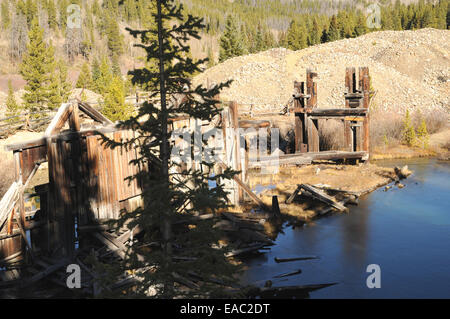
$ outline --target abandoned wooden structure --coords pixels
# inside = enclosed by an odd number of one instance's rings
[[[369,117],[370,85],[369,70],[366,66],[359,68],[359,81],[357,81],[355,68],[346,68],[345,84],[346,88],[345,99],[345,106],[341,108],[319,108],[317,102],[318,93],[317,84],[314,79],[318,74],[308,69],[306,76],[306,82],[295,82],[294,87],[295,91],[293,108],[289,110],[295,114],[295,153],[307,153],[312,159],[316,159],[316,155],[326,160],[326,154],[321,154],[320,150],[319,129],[319,120],[330,119],[336,119],[344,122],[344,130],[345,148],[339,152],[328,152],[333,159],[341,158],[343,159],[347,158],[367,160],[369,153]]]
[[[56,260],[73,257],[77,247],[87,244],[84,235],[86,229],[103,230],[105,222],[117,219],[123,209],[132,210],[142,204],[141,186],[137,179],[127,182],[127,178],[147,168],[135,166],[129,162],[135,160],[139,153],[139,148],[124,149],[119,147],[112,149],[104,144],[101,134],[117,142],[138,138],[135,131],[122,129],[108,119],[88,104],[79,101],[62,105],[41,138],[6,146],[7,150],[13,152],[15,165],[15,181],[0,202],[0,267],[15,264],[21,265],[34,254],[50,256]],[[202,122],[182,115],[170,123],[170,129],[200,127],[203,133],[213,128],[219,128],[223,131],[224,137],[222,146],[224,154],[222,162],[218,166],[218,170],[230,167],[243,172],[232,181],[225,181],[225,186],[229,194],[229,201],[234,204],[242,202],[246,191],[258,204],[263,205],[245,184],[246,161],[239,144],[240,138],[236,130],[239,126],[237,104],[233,102],[222,110],[220,121]],[[45,162],[48,166],[48,183],[36,186],[33,194],[25,194],[34,175]],[[39,197],[40,207],[32,211],[25,210],[25,202],[32,197]],[[99,239],[117,248],[118,241],[99,232]],[[80,115],[91,120],[85,128],[81,126]],[[253,125],[251,121],[241,125]],[[200,165],[194,162],[190,165]]]
[[[77,248],[90,244],[84,234],[93,230],[96,238],[111,250],[123,253],[124,244],[135,230],[127,231],[114,237],[105,231],[105,222],[118,219],[122,210],[133,210],[142,204],[142,186],[137,179],[125,180],[148,169],[129,163],[139,156],[139,148],[110,148],[103,143],[102,135],[117,142],[140,138],[135,131],[122,129],[88,104],[79,101],[63,104],[59,109],[41,138],[6,146],[7,150],[13,152],[15,167],[15,180],[0,202],[0,279],[8,279],[2,271],[2,267],[25,264],[36,255],[49,256],[57,261],[50,269],[61,267],[60,260],[74,258]],[[296,92],[292,111],[295,115],[295,154],[283,154],[277,158],[277,164],[282,165],[310,164],[313,160],[367,160],[369,149],[369,118],[368,113],[370,86],[368,68],[359,68],[359,85],[357,89],[355,68],[347,68],[346,81],[345,107],[338,109],[317,108],[317,85],[314,81],[315,73],[308,71],[306,83],[295,82]],[[218,128],[223,132],[223,139],[219,141],[213,138],[211,143],[221,143],[223,156],[214,169],[222,170],[228,167],[241,172],[232,180],[224,182],[230,203],[237,205],[250,199],[267,212],[274,211],[262,202],[247,185],[247,170],[251,167],[266,165],[265,158],[259,158],[257,162],[249,163],[248,137],[240,135],[239,128],[271,129],[270,121],[239,120],[238,103],[230,102],[216,119],[204,122],[182,115],[170,122],[170,129],[187,128],[193,131],[199,128],[203,134]],[[346,148],[341,151],[319,151],[318,121],[329,118],[344,120]],[[31,180],[42,165],[48,165],[48,183],[36,186],[33,193],[27,193]],[[40,208],[27,210],[25,204],[32,197],[39,197]],[[194,161],[187,165],[196,165],[195,169],[202,169],[201,164]],[[275,198],[273,205],[279,213],[278,203]],[[82,119],[91,121],[84,125]],[[244,249],[254,250],[256,246]]]

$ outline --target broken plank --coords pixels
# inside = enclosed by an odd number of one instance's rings
[[[287,204],[291,204],[300,191],[300,186],[297,186],[296,190],[293,192],[285,202]]]
[[[300,268],[299,270],[298,270],[291,272],[287,273],[274,276],[273,278],[282,278],[291,276],[299,274],[303,273],[302,272]]]
[[[262,201],[261,199],[254,194],[251,190],[239,177],[235,176],[233,176],[233,180],[235,180],[240,187],[252,198],[252,200],[256,202],[261,208],[267,211],[271,211]],[[224,163],[220,162],[219,161],[219,165],[225,170],[228,168]]]
[[[305,257],[284,258],[279,258],[275,257],[274,259],[276,263],[290,262],[295,261],[311,260],[315,259],[319,259],[319,257],[315,256],[307,256]]]
[[[226,257],[232,257],[247,253],[256,251],[265,246],[267,245],[263,243],[264,244],[259,244],[244,248],[238,249],[233,250],[225,254]]]
[[[310,185],[306,184],[301,184],[300,187],[301,188],[311,194],[311,196],[324,203],[332,206],[338,210],[341,211],[346,211],[347,209],[345,206],[339,203],[332,197],[326,194],[325,192],[318,189]]]
[[[44,278],[57,271],[61,268],[69,264],[69,261],[64,259],[60,261],[55,264],[48,266],[45,270],[38,273],[34,275],[23,283],[23,286],[26,286],[36,282]]]

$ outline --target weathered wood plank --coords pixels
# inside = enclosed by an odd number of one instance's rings
[[[335,201],[332,197],[328,195],[324,192],[310,185],[306,184],[300,184],[299,187],[311,194],[313,197],[327,204],[332,206],[340,211],[344,211],[348,209],[343,205]]]

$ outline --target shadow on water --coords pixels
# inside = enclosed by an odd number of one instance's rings
[[[448,162],[441,162],[430,159],[414,159],[378,162],[379,165],[392,167],[407,164],[414,172],[413,176],[404,181],[405,188],[401,189],[394,187],[386,192],[380,189],[360,199],[360,206],[350,207],[350,214],[338,214],[320,219],[311,224],[299,229],[285,228],[284,233],[279,235],[273,248],[263,255],[248,261],[249,269],[242,280],[246,283],[263,282],[271,279],[274,286],[302,285],[329,282],[339,282],[338,285],[311,292],[311,298],[450,298],[450,255],[448,247],[450,240],[450,203],[448,196],[450,189],[450,166]],[[366,271],[368,264],[378,264],[381,268],[381,288],[369,289],[366,284],[367,277],[371,274]],[[314,254],[321,259],[277,264],[273,257],[283,258]],[[287,278],[272,278],[278,274],[291,272],[300,268],[301,274]]]

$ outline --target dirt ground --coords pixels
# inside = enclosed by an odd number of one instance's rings
[[[379,166],[372,164],[348,165],[321,164],[299,167],[281,167],[279,173],[274,175],[262,175],[255,171],[249,174],[249,186],[253,189],[264,189],[258,194],[265,204],[271,207],[272,203],[272,196],[277,195],[280,206],[281,213],[287,215],[294,216],[301,220],[307,221],[316,217],[319,211],[327,206],[315,200],[301,196],[289,205],[285,204],[286,199],[296,190],[298,184],[306,184],[315,185],[357,193],[362,195],[392,182],[398,178],[393,169]]]

